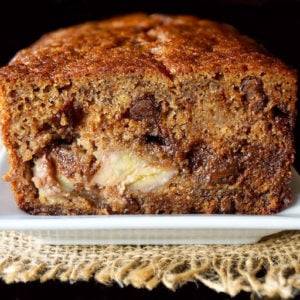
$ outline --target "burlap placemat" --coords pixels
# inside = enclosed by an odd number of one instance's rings
[[[23,282],[38,280],[42,282],[54,279],[66,282],[87,281],[93,279],[105,285],[117,283],[121,286],[133,285],[134,287],[152,289],[161,283],[167,287],[174,290],[188,282],[201,282],[207,286],[219,292],[224,292],[232,296],[236,295],[241,291],[251,292],[261,296],[289,298],[300,292],[300,231],[286,231],[263,239],[258,243],[250,245],[218,245],[138,246],[94,246],[81,246],[49,245],[39,244],[34,238],[22,233],[12,232],[0,232],[0,276],[6,283]]]

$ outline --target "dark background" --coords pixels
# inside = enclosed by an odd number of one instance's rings
[[[18,50],[30,45],[44,33],[59,28],[91,20],[103,19],[111,16],[134,12],[181,14],[192,14],[196,16],[229,23],[237,28],[241,33],[249,35],[261,43],[272,53],[294,68],[300,70],[300,0],[289,1],[279,0],[210,0],[204,1],[198,0],[122,0],[118,1],[112,0],[104,1],[78,0],[12,1],[1,2],[0,9],[0,65],[6,64]],[[138,290],[131,287],[121,288],[117,286],[106,287],[94,282],[72,284],[55,282],[40,283],[36,282],[31,283],[7,285],[0,281],[0,299],[12,299],[16,300],[39,299],[116,299],[120,298],[131,299],[192,299],[231,299],[227,295],[217,293],[200,284],[196,285],[191,283],[184,286],[175,292],[170,291],[162,286],[151,292],[144,290]],[[299,119],[298,117],[295,131],[296,143],[296,154],[295,165],[300,171],[300,150]],[[235,299],[250,299],[249,294],[241,293]]]

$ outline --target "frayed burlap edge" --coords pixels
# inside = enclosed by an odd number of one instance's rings
[[[265,238],[258,243],[251,245],[215,245],[141,246],[82,246],[48,245],[39,244],[34,238],[23,233],[5,231],[0,233],[0,277],[5,283],[25,282],[38,280],[42,282],[55,279],[65,282],[87,281],[93,279],[105,285],[110,285],[116,282],[121,286],[131,285],[138,288],[153,289],[161,283],[170,289],[174,290],[188,282],[200,282],[218,292],[224,292],[233,297],[242,291],[250,292],[260,296],[288,298],[300,292],[300,231],[287,231]]]

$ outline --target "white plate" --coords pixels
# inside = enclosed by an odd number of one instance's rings
[[[39,243],[54,244],[237,244],[254,243],[264,236],[288,229],[300,229],[300,176],[293,170],[292,190],[293,194],[293,205],[279,214],[269,216],[225,215],[129,215],[99,216],[35,216],[29,215],[18,209],[8,184],[0,180],[0,186],[1,203],[0,208],[0,230],[12,230],[25,232],[35,237]],[[2,149],[0,155],[0,175],[2,176],[7,170],[6,152]]]

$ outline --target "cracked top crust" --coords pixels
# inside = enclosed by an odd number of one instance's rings
[[[49,79],[53,80],[98,74],[134,73],[159,75],[171,79],[177,76],[193,72],[204,72],[211,71],[215,73],[222,72],[229,70],[238,72],[261,68],[262,72],[272,68],[273,72],[289,71],[287,67],[277,59],[267,53],[265,49],[249,38],[241,35],[231,26],[189,16],[178,16],[134,14],[115,18],[105,21],[91,22],[59,30],[45,35],[37,42],[28,48],[21,51],[15,56],[8,66],[0,69],[0,80],[13,81],[26,77],[29,82],[38,79]]]

